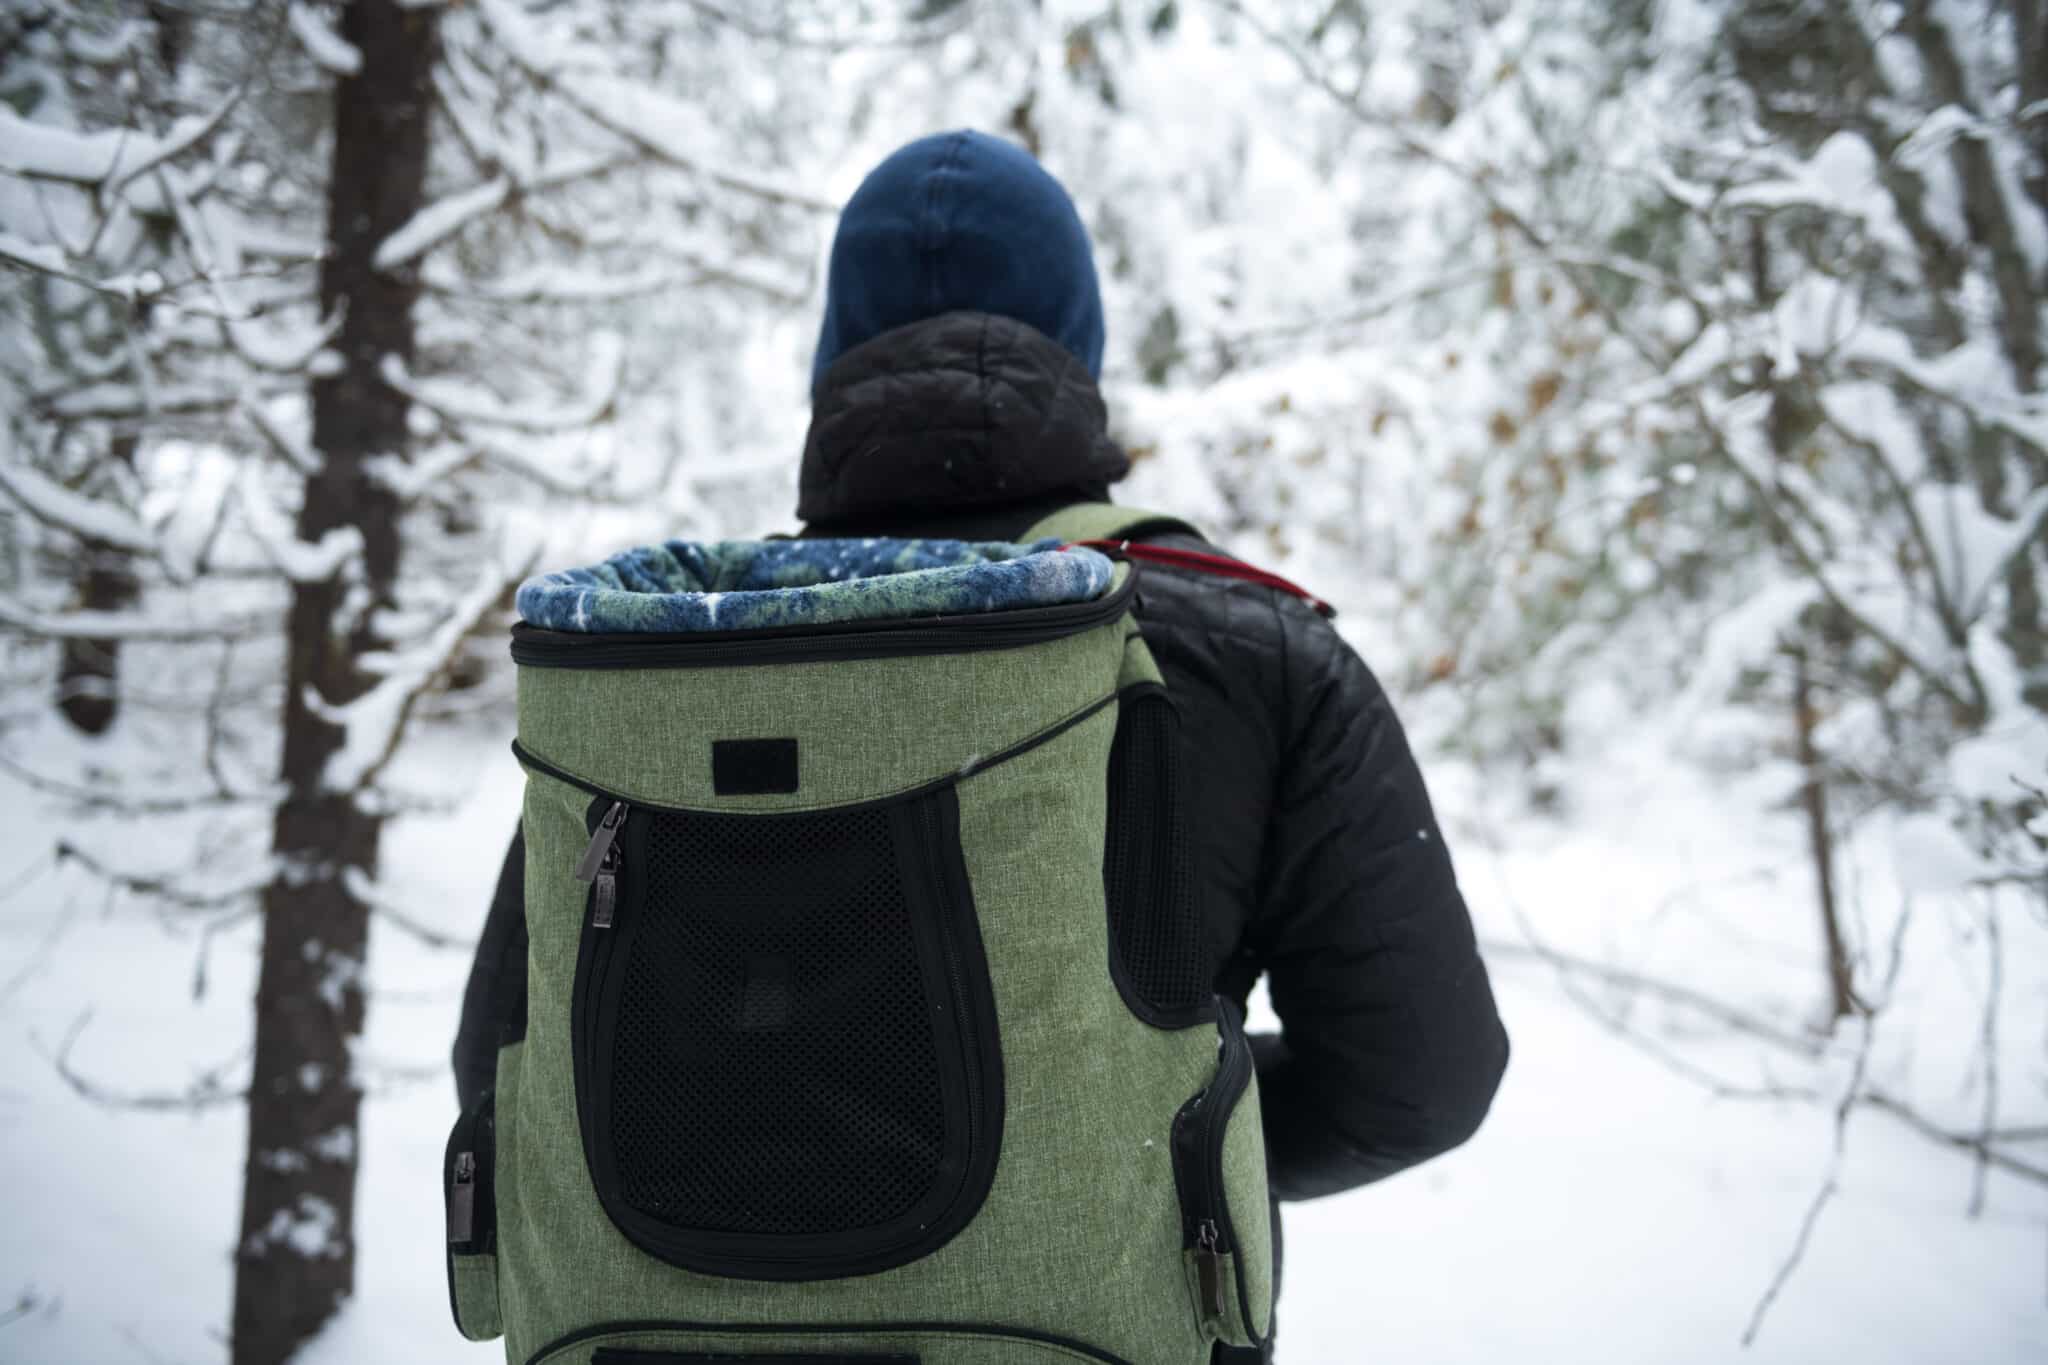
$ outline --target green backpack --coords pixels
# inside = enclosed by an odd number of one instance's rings
[[[1046,543],[1127,537],[1182,525],[1105,504],[1050,517],[1019,546],[907,541],[673,542],[527,583],[515,632],[528,966],[524,1033],[499,1049],[494,1093],[457,1121],[444,1167],[450,1295],[459,1330],[529,1365],[1204,1365],[1216,1341],[1259,1346],[1270,1330],[1274,1248],[1256,1084],[1241,1018],[1210,991],[1180,808],[1176,714],[1131,612],[1139,567],[1121,556]]]

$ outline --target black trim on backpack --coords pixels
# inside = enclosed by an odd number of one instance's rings
[[[511,653],[515,663],[525,666],[600,670],[734,666],[965,653],[1042,644],[1113,621],[1129,608],[1140,574],[1135,564],[1101,597],[1082,602],[988,612],[882,620],[863,620],[744,630],[671,633],[586,633],[549,630],[520,621],[512,629]]]
[[[1104,868],[1105,903],[1109,920],[1109,971],[1129,1012],[1153,1027],[1175,1030],[1212,1022],[1216,1016],[1212,983],[1208,980],[1199,907],[1194,897],[1179,746],[1179,713],[1165,687],[1146,681],[1125,688],[1120,695],[1118,724],[1109,759]]]
[[[853,1324],[779,1323],[711,1323],[651,1320],[636,1320],[581,1327],[540,1347],[528,1357],[524,1365],[542,1365],[551,1356],[597,1338],[637,1332],[794,1336],[880,1336],[931,1333],[1002,1341],[1007,1340],[1062,1349],[1105,1365],[1134,1365],[1125,1358],[1066,1336],[1022,1327],[959,1321],[910,1321]],[[759,1357],[741,1356],[751,1362]],[[599,1348],[629,1350],[634,1348]]]
[[[600,1347],[592,1356],[591,1365],[920,1365],[920,1357],[901,1353],[879,1354],[755,1354],[680,1352],[626,1348]]]
[[[799,812],[746,813],[662,810],[602,795],[590,804],[587,828],[610,824],[602,887],[594,883],[579,954],[571,1015],[576,1092],[587,1166],[600,1203],[627,1238],[652,1256],[698,1273],[762,1280],[810,1280],[876,1273],[928,1255],[959,1232],[980,1208],[994,1179],[1004,1114],[1002,1065],[992,991],[960,847],[956,796],[950,783],[890,800]],[[665,1105],[673,1089],[722,1088],[739,1107],[786,1105],[793,1128],[832,1127],[801,1049],[841,1045],[840,1020],[891,1031],[874,1035],[877,1076],[903,1082],[868,1120],[888,1128],[889,1180],[837,1181],[804,1168],[801,1138],[780,1155],[749,1141],[717,1146],[674,1138],[689,1154],[670,1155]],[[808,1035],[761,1038],[760,1051],[796,1072],[781,1084],[741,1085],[717,1060],[746,1037],[787,1029],[787,997],[756,1009],[751,987],[757,961],[778,992],[787,990],[788,963],[748,956],[763,935],[845,932],[820,903],[795,899],[790,921],[764,929],[752,920],[759,876],[789,839],[856,870],[851,884],[817,870],[795,883],[827,894],[899,897],[866,903],[878,919],[871,975],[894,995],[829,994],[813,1000]],[[793,1225],[805,1175],[819,1182],[815,1226]],[[674,923],[686,885],[709,917],[695,926]],[[734,1194],[750,1188],[776,1190],[775,1198]],[[652,955],[636,972],[635,951]]]

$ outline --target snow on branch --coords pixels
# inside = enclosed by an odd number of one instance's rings
[[[537,433],[559,432],[590,426],[609,416],[618,396],[624,372],[624,346],[619,335],[599,332],[591,341],[583,395],[567,407],[551,408],[509,406],[495,396],[447,383],[431,383],[413,379],[401,358],[387,354],[382,363],[381,376],[388,385],[445,419],[460,424],[510,428]]]
[[[360,528],[352,525],[331,528],[314,544],[300,538],[290,517],[270,499],[260,482],[261,468],[252,464],[245,467],[234,488],[236,501],[243,513],[243,521],[268,560],[293,583],[319,583],[333,578],[362,552],[364,543]]]
[[[477,187],[447,196],[424,207],[379,245],[372,259],[375,269],[388,271],[413,260],[434,246],[452,236],[468,223],[493,211],[505,202],[513,187],[509,177],[501,175]]]
[[[273,628],[274,618],[272,613],[222,613],[212,616],[182,616],[156,611],[115,611],[79,610],[48,613],[0,595],[0,624],[34,637],[56,639],[189,642],[202,639],[242,638]]]
[[[1786,207],[1809,207],[1858,221],[1886,248],[1910,254],[1914,245],[1898,218],[1896,209],[1880,178],[1880,169],[1873,151],[1860,135],[1840,131],[1823,142],[1805,162],[1780,162],[1780,177],[1740,186],[1728,192],[1721,201],[1725,207],[1769,210]]]
[[[138,130],[123,128],[80,133],[22,117],[0,102],[0,173],[35,179],[58,181],[90,187],[102,184],[126,167],[144,166],[159,159],[160,141]],[[176,138],[180,132],[176,125],[169,138]]]
[[[367,789],[395,756],[417,703],[440,682],[459,654],[465,641],[499,605],[506,592],[529,574],[538,560],[540,546],[530,545],[514,564],[491,563],[464,596],[448,606],[441,625],[422,641],[401,653],[365,656],[361,665],[381,674],[381,680],[365,694],[343,705],[330,704],[316,694],[307,695],[309,710],[344,730],[344,743],[328,761],[322,782],[327,790],[355,794]]]
[[[52,244],[30,242],[0,231],[0,264],[50,276],[131,303],[155,297],[165,292],[164,281],[152,271],[101,278],[86,274],[76,268],[63,250]]]
[[[50,416],[69,419],[121,419],[159,415],[216,412],[233,406],[234,396],[225,389],[198,383],[156,385],[152,392],[145,394],[137,384],[116,381],[88,385],[70,391],[40,398],[39,405]]]
[[[808,295],[806,289],[795,283],[784,283],[719,266],[692,253],[675,253],[678,267],[648,267],[617,274],[592,269],[550,266],[525,268],[490,280],[470,280],[447,266],[430,262],[423,270],[423,282],[431,291],[452,297],[473,298],[498,303],[602,303],[643,298],[660,293],[713,284],[752,293],[788,308],[800,305]]]
[[[1686,396],[1692,413],[1717,454],[1744,480],[1757,506],[1799,568],[1833,607],[1940,693],[1965,709],[1982,705],[1981,684],[1966,666],[1960,682],[1922,656],[1897,623],[1885,623],[1873,611],[1869,595],[1855,590],[1862,578],[1852,574],[1846,584],[1828,571],[1828,555],[1810,545],[1791,513],[1797,511],[1811,521],[1814,509],[1803,504],[1785,479],[1778,478],[1763,428],[1769,405],[1768,395],[1750,394],[1728,402],[1710,400],[1695,393]]]
[[[2002,518],[1986,510],[1974,487],[1940,483],[1913,490],[1914,509],[1921,524],[1929,528],[1934,563],[1929,566],[1942,588],[1971,620],[1987,606],[1988,597],[2012,561],[2041,533],[2048,516],[2048,487],[2036,488],[2022,501],[2014,518]]]
[[[479,462],[482,456],[478,450],[459,446],[446,446],[411,460],[388,454],[379,455],[365,462],[365,470],[377,483],[409,505],[428,493],[443,487],[452,475]]]
[[[246,90],[245,86],[233,92],[209,114],[180,117],[161,138],[154,139],[146,154],[118,167],[118,176],[110,179],[108,189],[119,192],[142,176],[203,142],[221,128],[229,115],[241,101]]]
[[[289,6],[287,20],[292,32],[302,47],[317,65],[336,76],[351,77],[360,73],[363,63],[362,53],[333,30],[326,19],[306,3],[294,3]]]
[[[339,332],[341,319],[338,313],[316,326],[293,331],[268,326],[224,313],[221,326],[232,349],[255,369],[281,374],[298,374],[310,370],[319,354]]]
[[[773,202],[822,214],[836,213],[837,206],[794,188],[710,164],[699,152],[699,146],[710,141],[690,104],[605,70],[566,70],[555,50],[512,0],[478,0],[476,10],[502,47],[528,74],[559,92],[596,123],[667,163],[700,175],[721,186]]]
[[[127,511],[112,504],[77,493],[29,466],[0,461],[0,490],[43,523],[91,542],[150,556],[156,552],[156,541],[149,529]]]
[[[1914,352],[1910,342],[1894,328],[1861,328],[1842,352],[1844,362],[1873,366],[1913,390],[1959,408],[1981,425],[1999,428],[2043,454],[2048,454],[2048,407],[2037,394],[2021,394],[2014,389],[2007,374],[2004,358],[1987,338],[1973,338],[1944,353],[1923,358]]]

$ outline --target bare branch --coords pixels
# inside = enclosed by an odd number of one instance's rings
[[[73,861],[112,887],[187,911],[211,911],[244,904],[254,898],[272,878],[267,863],[245,879],[244,883],[206,891],[189,890],[163,875],[134,873],[115,868],[67,840],[61,840],[54,846],[57,862]]]
[[[31,243],[5,233],[0,233],[0,264],[15,269],[53,277],[129,304],[156,298],[168,291],[162,280],[151,272],[102,278],[86,274],[74,265],[67,253],[55,245]]]
[[[1821,1215],[1838,1190],[1840,1170],[1844,1160],[1849,1117],[1860,1101],[1882,1009],[1880,1003],[1859,1016],[1863,1034],[1849,1077],[1835,1107],[1831,1152],[1824,1179],[1802,1218],[1794,1244],[1762,1294],[1740,1339],[1745,1349],[1754,1344],[1768,1312],[1802,1261]],[[1910,906],[1902,908],[1893,930],[1883,988],[1883,1002],[1889,1004],[1903,961],[1903,944],[1912,918]]]
[[[360,868],[349,866],[342,869],[343,885],[350,895],[381,918],[412,936],[431,949],[469,951],[475,947],[475,938],[451,934],[432,927],[414,913],[390,897]]]
[[[2037,1184],[2048,1186],[2048,1166],[2026,1161],[2000,1150],[1996,1143],[2003,1141],[2022,1141],[2030,1130],[2022,1129],[2002,1134],[1981,1135],[1955,1132],[1930,1120],[1904,1101],[1886,1091],[1874,1087],[1866,1091],[1861,1101],[1865,1106],[1894,1117],[1916,1132],[1938,1143],[1979,1158],[1990,1167]],[[2043,1130],[2032,1130],[2037,1141]]]
[[[248,1053],[246,1047],[224,1063],[200,1071],[189,1088],[178,1092],[124,1092],[111,1089],[82,1075],[70,1064],[70,1054],[93,1016],[87,1009],[75,1019],[55,1053],[49,1052],[31,1035],[33,1045],[51,1062],[60,1078],[79,1096],[104,1107],[155,1112],[199,1112],[245,1101],[246,1089],[232,1086],[225,1080],[228,1072],[239,1067]]]
[[[106,810],[129,816],[180,814],[211,807],[244,807],[275,803],[283,791],[242,794],[226,792],[194,793],[169,797],[137,798],[54,779],[28,768],[0,751],[0,770],[29,786],[72,803],[83,810]]]
[[[1980,1124],[1981,1131],[1988,1134],[1996,1130],[1999,1100],[1998,1038],[1997,1025],[2002,999],[2003,973],[2003,950],[2000,926],[1995,904],[1986,903],[1985,924],[1988,977],[1980,1031],[1979,1053],[1983,1070],[1983,1101]],[[1981,1217],[1986,1199],[1990,1159],[1988,1144],[1977,1148],[1968,1213],[1971,1218]]]
[[[13,1304],[5,1310],[0,1312],[0,1327],[4,1327],[34,1312],[43,1306],[44,1301],[32,1285],[25,1285],[18,1293]]]
[[[1696,1013],[1717,1024],[1764,1041],[1807,1058],[1822,1057],[1826,1046],[1818,1036],[1796,1034],[1752,1013],[1726,1003],[1690,987],[1646,974],[1572,955],[1537,942],[1520,942],[1489,937],[1481,940],[1482,951],[1489,957],[1527,958],[1540,961],[1562,972],[1589,978],[1626,991],[1650,995]]]

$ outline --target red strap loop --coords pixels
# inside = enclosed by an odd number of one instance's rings
[[[1089,539],[1065,543],[1060,549],[1082,546],[1125,558],[1255,583],[1280,590],[1301,599],[1326,618],[1335,616],[1335,610],[1329,603],[1281,576],[1228,557],[1170,547],[1105,539]]]

